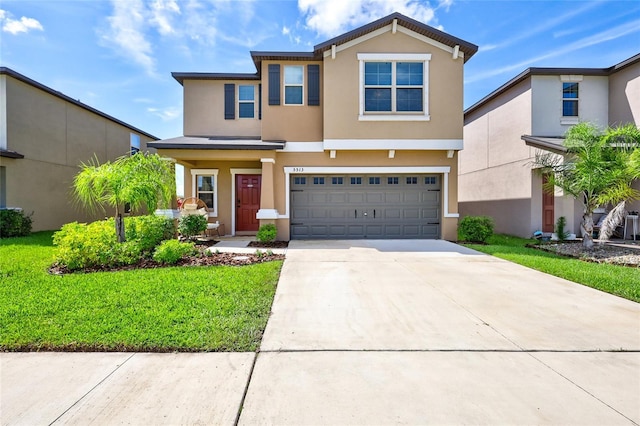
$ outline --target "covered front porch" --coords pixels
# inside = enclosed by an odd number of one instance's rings
[[[221,236],[250,236],[256,234],[261,224],[268,223],[275,223],[279,216],[275,206],[274,187],[274,169],[276,150],[284,147],[284,141],[264,141],[254,138],[229,139],[225,138],[181,137],[154,142],[152,147],[157,149],[159,154],[172,159],[182,167],[177,169],[176,173],[182,173],[183,188],[177,188],[183,199],[194,197],[202,200],[208,207],[209,222],[220,222],[219,232]]]

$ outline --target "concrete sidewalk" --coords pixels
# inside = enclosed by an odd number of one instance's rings
[[[293,424],[297,425],[344,424],[640,424],[640,305],[443,241],[357,241],[295,242],[290,244],[260,353],[139,354],[113,353],[0,353],[0,424]]]

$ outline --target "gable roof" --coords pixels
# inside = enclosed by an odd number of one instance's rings
[[[530,67],[490,93],[468,108],[464,112],[465,116],[473,112],[490,101],[494,99],[515,86],[519,83],[535,75],[577,75],[600,76],[609,76],[618,72],[627,67],[640,62],[640,53],[635,55],[615,65],[605,68],[552,68]]]
[[[330,49],[332,45],[340,45],[361,37],[367,34],[391,24],[396,20],[398,24],[408,29],[453,48],[458,44],[460,51],[464,52],[464,62],[468,61],[478,50],[478,46],[448,34],[435,28],[396,12],[387,16],[324,42],[315,46],[313,52],[319,55]]]
[[[7,67],[0,67],[0,75],[6,75],[47,93],[58,98],[75,105],[83,109],[100,116],[108,120],[125,127],[135,132],[155,140],[159,140],[159,138],[154,136],[135,127],[107,114],[96,109],[70,97],[23,75]]]
[[[397,20],[397,24],[417,33],[454,49],[457,45],[459,50],[464,53],[464,60],[465,64],[477,51],[478,46],[448,34],[444,32],[396,12],[387,16],[343,34],[326,41],[315,46],[313,52],[254,51],[250,52],[252,59],[257,70],[255,74],[230,73],[196,73],[174,72],[171,74],[182,86],[185,79],[229,80],[236,79],[259,80],[261,73],[261,62],[265,60],[288,61],[322,61],[324,52],[331,49],[333,45],[338,46],[349,42],[392,24]]]

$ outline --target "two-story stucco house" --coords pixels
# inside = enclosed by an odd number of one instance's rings
[[[81,163],[86,163],[95,156],[101,164],[137,150],[146,150],[147,143],[158,138],[76,100],[6,67],[0,67],[0,208],[21,208],[28,215],[33,214],[33,231],[59,229],[63,224],[75,221],[85,222],[103,218],[104,214],[92,214],[76,205],[71,194],[72,183]]]
[[[570,230],[578,235],[583,209],[580,202],[557,191],[554,196],[543,192],[543,178],[531,167],[536,153],[542,150],[563,154],[563,136],[570,127],[580,121],[588,121],[603,127],[631,123],[640,124],[640,53],[610,68],[529,68],[466,110],[464,118],[464,136],[465,150],[459,155],[459,203],[461,215],[488,215],[495,219],[497,232],[527,237],[535,231],[552,232],[559,216],[565,216]],[[640,204],[636,203],[629,206],[630,210],[640,210]]]
[[[477,50],[476,46],[397,13],[317,45],[311,52],[250,52],[258,72],[251,74],[177,72],[172,75],[184,88],[184,136],[150,143],[160,154],[173,158],[185,167],[185,196],[196,196],[208,203],[211,219],[223,223],[226,235],[254,234],[261,223],[276,223],[279,239],[374,238],[442,238],[455,240],[458,219],[457,154],[462,148],[463,112],[463,65]]]

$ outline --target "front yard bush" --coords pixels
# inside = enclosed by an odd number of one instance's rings
[[[494,226],[494,222],[492,218],[487,216],[465,216],[460,222],[458,228],[458,237],[460,241],[475,242],[485,242],[489,237],[493,235]]]
[[[168,240],[162,242],[156,249],[153,255],[153,259],[158,262],[171,265],[176,264],[181,258],[195,253],[194,243],[190,242],[187,243],[176,240]]]
[[[277,233],[277,227],[273,224],[265,224],[260,227],[256,236],[257,240],[262,243],[268,243],[272,242],[276,239]]]
[[[156,247],[165,239],[174,235],[172,219],[148,215],[150,216],[131,217],[125,218],[125,227],[127,231],[127,241],[123,243],[118,243],[113,218],[87,224],[75,222],[64,225],[59,232],[54,233],[53,242],[57,246],[56,257],[56,262],[72,270],[103,266],[109,267],[134,264],[144,257],[150,257]]]
[[[24,212],[17,210],[6,210],[0,210],[0,238],[4,238],[26,236],[30,235],[32,227],[32,221],[31,216],[25,215]]]
[[[207,227],[207,219],[205,216],[198,214],[191,215],[187,215],[180,218],[179,223],[178,230],[181,235],[189,239],[206,231]]]

